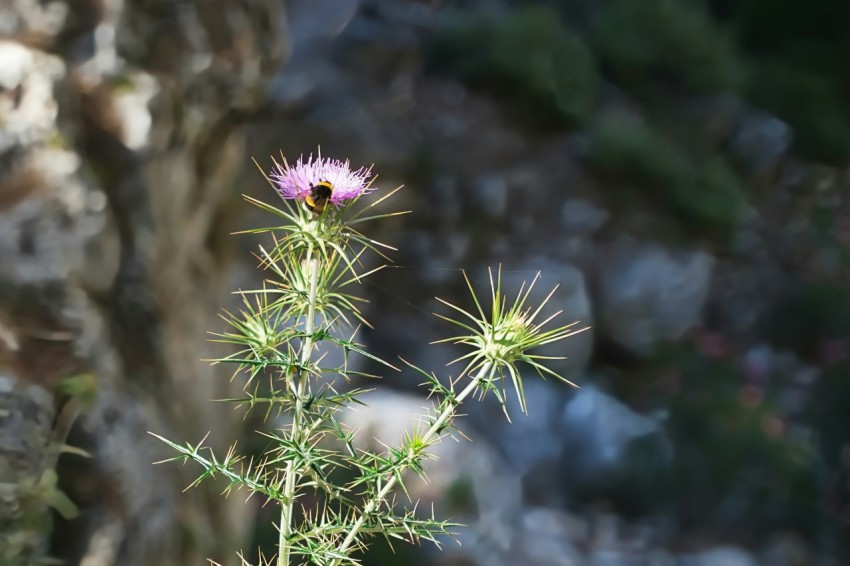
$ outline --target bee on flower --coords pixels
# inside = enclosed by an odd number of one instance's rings
[[[277,163],[274,171],[268,175],[283,199],[302,201],[307,209],[315,215],[320,215],[330,205],[338,207],[370,191],[371,175],[371,168],[362,167],[353,171],[348,160],[342,161],[324,158],[320,154],[315,158],[311,155],[305,160],[302,155],[294,165],[290,165],[285,159],[282,165]]]

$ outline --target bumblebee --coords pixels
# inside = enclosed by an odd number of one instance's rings
[[[309,210],[316,214],[320,214],[326,207],[333,192],[333,187],[331,183],[326,181],[321,181],[312,187],[309,194],[305,197],[305,204]]]

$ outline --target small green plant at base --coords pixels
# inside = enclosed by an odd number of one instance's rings
[[[273,233],[273,247],[260,249],[261,266],[270,276],[261,289],[239,292],[244,303],[241,312],[222,314],[230,329],[216,338],[237,348],[237,352],[216,361],[235,366],[234,377],[243,381],[243,395],[228,400],[278,418],[276,430],[262,433],[270,442],[270,448],[257,460],[245,460],[236,453],[235,444],[221,458],[202,442],[182,445],[153,434],[179,453],[168,461],[194,461],[204,469],[191,486],[216,476],[227,480],[226,494],[238,488],[263,498],[280,509],[278,552],[274,561],[260,556],[260,563],[333,565],[358,563],[354,554],[365,549],[374,537],[415,542],[426,540],[439,544],[441,538],[450,535],[455,523],[418,513],[415,502],[405,509],[397,503],[399,492],[406,494],[407,472],[423,475],[430,448],[452,431],[459,406],[468,398],[492,393],[504,407],[507,394],[516,394],[523,412],[526,408],[522,377],[516,364],[522,363],[544,376],[560,377],[546,367],[547,357],[530,352],[536,347],[558,341],[581,331],[575,324],[548,328],[556,314],[541,320],[541,312],[555,288],[539,306],[528,303],[536,278],[509,300],[502,291],[500,270],[490,273],[489,304],[481,301],[467,278],[475,309],[468,311],[441,299],[454,316],[436,315],[458,328],[457,335],[442,341],[467,346],[469,351],[455,360],[462,369],[446,382],[404,361],[407,370],[423,379],[437,405],[423,420],[420,428],[406,435],[398,446],[379,453],[355,449],[353,431],[337,418],[341,409],[360,402],[361,389],[339,386],[358,374],[348,366],[349,356],[364,356],[395,372],[397,368],[373,356],[352,339],[339,338],[345,331],[365,322],[348,288],[377,270],[362,271],[361,256],[391,249],[359,232],[360,224],[395,214],[374,214],[374,207],[396,191],[358,208],[362,196],[371,192],[371,169],[352,170],[347,163],[319,157],[288,164],[284,158],[267,177],[284,201],[281,209],[249,198],[251,202],[285,221],[281,226],[251,231]],[[327,362],[329,349],[341,350],[343,363],[334,367]],[[260,392],[259,380],[268,378],[269,384]]]

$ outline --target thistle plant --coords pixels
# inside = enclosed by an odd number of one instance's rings
[[[216,476],[226,481],[225,495],[238,488],[279,508],[277,557],[260,563],[336,565],[358,563],[356,556],[377,536],[417,543],[426,540],[439,545],[457,524],[418,512],[415,502],[399,503],[411,473],[424,476],[424,463],[432,446],[453,431],[459,406],[470,397],[492,393],[505,409],[507,394],[516,394],[522,411],[526,410],[520,366],[567,381],[545,367],[547,357],[532,353],[534,349],[582,331],[574,324],[552,327],[553,315],[541,320],[541,313],[555,289],[537,306],[528,303],[539,274],[510,299],[502,291],[501,270],[490,271],[487,301],[482,301],[464,272],[474,307],[468,311],[442,299],[449,313],[436,315],[456,327],[460,333],[444,340],[469,350],[452,362],[459,371],[443,380],[403,360],[396,365],[423,380],[436,404],[417,430],[404,436],[399,445],[378,453],[355,448],[355,433],[340,420],[340,411],[361,402],[359,397],[367,390],[352,385],[361,375],[347,363],[352,356],[364,356],[391,373],[399,368],[370,354],[355,340],[357,329],[366,322],[357,306],[363,300],[348,291],[379,268],[365,269],[364,254],[373,254],[384,261],[391,247],[373,240],[360,231],[361,224],[403,213],[377,214],[374,208],[398,190],[373,198],[362,198],[373,192],[371,168],[351,169],[350,164],[317,156],[290,163],[283,159],[265,176],[283,200],[278,207],[248,197],[249,202],[283,220],[283,225],[251,231],[271,233],[271,243],[256,254],[267,278],[260,289],[239,292],[243,307],[237,313],[225,311],[221,316],[229,329],[214,336],[236,351],[214,362],[232,366],[243,393],[228,400],[250,410],[261,409],[272,430],[261,432],[271,447],[258,458],[238,456],[234,445],[220,458],[204,443],[180,445],[154,434],[179,454],[165,461],[195,461],[203,469],[191,486]],[[341,364],[329,363],[331,350],[341,351]]]

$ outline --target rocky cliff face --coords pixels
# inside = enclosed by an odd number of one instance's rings
[[[194,564],[243,538],[252,525],[249,511],[242,505],[223,506],[205,489],[183,498],[177,495],[191,477],[175,470],[149,465],[165,455],[145,431],[180,432],[180,438],[199,438],[222,419],[208,403],[227,383],[196,362],[205,350],[204,335],[219,299],[226,270],[217,230],[229,197],[227,190],[245,158],[243,121],[264,102],[267,82],[287,55],[288,37],[282,6],[275,2],[106,2],[5,2],[0,8],[0,243],[0,416],[0,563],[33,565],[52,554],[72,564]],[[56,461],[72,427],[71,443],[91,454],[63,456],[61,488],[57,483]],[[75,511],[63,492],[83,511],[72,523],[61,521],[52,538],[48,508],[70,517]]]

